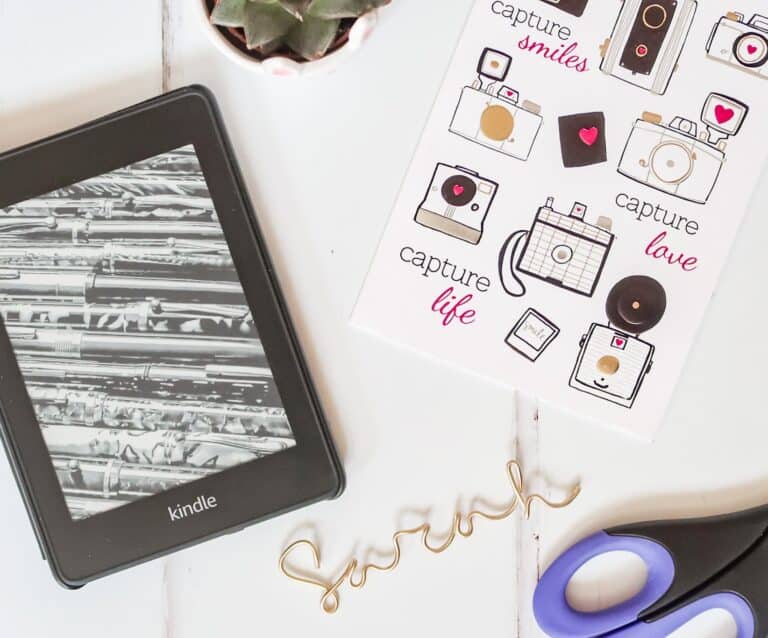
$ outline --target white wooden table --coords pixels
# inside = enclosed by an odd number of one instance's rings
[[[217,94],[346,465],[350,487],[340,501],[319,505],[115,576],[72,594],[55,585],[40,555],[5,459],[0,460],[1,637],[142,637],[205,638],[232,636],[415,636],[421,631],[447,636],[483,634],[489,638],[539,635],[530,613],[530,598],[537,574],[562,548],[582,535],[609,524],[662,516],[700,515],[737,509],[768,500],[768,424],[764,419],[766,343],[765,244],[768,237],[768,183],[755,200],[693,352],[666,423],[654,445],[641,444],[441,364],[397,348],[350,328],[347,321],[471,0],[399,0],[384,16],[383,25],[363,51],[333,76],[293,81],[262,78],[233,65],[211,46],[194,15],[196,0],[0,0],[0,149],[5,150],[189,82],[206,84]],[[340,614],[325,618],[318,609],[319,590],[291,583],[277,572],[277,557],[287,542],[313,530],[323,545],[326,573],[334,573],[354,549],[386,544],[396,526],[428,518],[439,528],[447,527],[455,506],[479,494],[501,503],[511,494],[503,474],[505,460],[516,455],[533,471],[566,485],[581,477],[584,495],[566,512],[539,512],[531,521],[482,524],[476,536],[436,558],[407,542],[403,566],[394,574],[375,576],[365,592],[344,591]]]

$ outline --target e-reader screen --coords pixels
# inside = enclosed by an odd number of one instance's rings
[[[0,210],[0,311],[72,519],[83,519],[295,446],[295,440],[193,145],[189,145]]]

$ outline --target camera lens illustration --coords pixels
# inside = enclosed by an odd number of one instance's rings
[[[746,33],[738,38],[734,44],[734,53],[738,62],[745,66],[754,68],[764,65],[768,57],[768,40],[763,36],[756,33]]]
[[[539,105],[527,100],[520,101],[520,94],[515,88],[501,84],[507,78],[512,62],[511,55],[487,47],[481,55],[477,70],[477,76],[471,86],[464,87],[448,131],[466,139],[511,157],[524,161],[528,159],[542,125],[541,109]]]
[[[635,402],[646,377],[652,368],[655,346],[641,339],[638,334],[648,331],[658,324],[666,313],[667,305],[666,291],[658,281],[650,277],[638,275],[622,279],[611,290],[606,301],[606,313],[609,325],[594,323],[582,338],[578,357],[569,384],[574,389],[630,409]]]
[[[552,258],[556,263],[561,264],[565,264],[572,260],[574,254],[573,249],[569,246],[562,244],[554,248],[552,252]]]
[[[722,17],[715,26],[710,36],[706,49],[707,53],[710,58],[764,79],[768,78],[768,18],[757,13],[748,22],[742,14],[731,12]]]
[[[465,206],[472,202],[477,192],[477,185],[473,180],[464,175],[454,175],[447,179],[443,184],[441,191],[445,201],[454,206]]]
[[[600,358],[597,363],[598,370],[604,375],[611,376],[617,373],[621,367],[619,359],[612,355],[607,355]]]
[[[659,180],[667,184],[679,184],[690,177],[694,169],[696,155],[687,149],[688,148],[677,142],[665,142],[655,147],[651,155],[650,165],[653,172]]]
[[[664,26],[667,22],[669,15],[669,13],[665,7],[660,4],[652,4],[645,7],[642,14],[643,25],[652,30],[658,29]]]
[[[492,140],[502,142],[511,136],[514,129],[515,121],[514,117],[507,108],[497,105],[492,105],[485,109],[481,116],[480,125],[481,130],[485,136]]]

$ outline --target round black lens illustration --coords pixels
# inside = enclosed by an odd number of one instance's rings
[[[442,186],[442,195],[446,202],[453,206],[462,207],[472,202],[475,197],[477,190],[476,182],[464,175],[456,175],[447,179]]]
[[[760,34],[752,32],[748,32],[741,35],[734,43],[734,54],[741,65],[750,68],[755,68],[763,66],[768,60],[768,40]]]

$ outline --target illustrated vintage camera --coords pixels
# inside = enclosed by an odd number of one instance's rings
[[[545,3],[553,5],[562,10],[578,17],[582,16],[588,3],[588,0],[543,0]]]
[[[554,199],[550,196],[539,210],[530,231],[517,231],[508,238],[502,247],[499,258],[499,269],[502,286],[509,295],[519,297],[525,295],[526,287],[516,273],[521,272],[573,292],[587,296],[593,295],[614,240],[614,236],[611,232],[612,222],[610,218],[600,217],[595,225],[587,223],[584,218],[588,207],[576,202],[568,216],[554,210]],[[524,241],[524,245],[518,258],[518,246]]]
[[[504,154],[522,160],[527,160],[542,124],[541,106],[526,100],[519,103],[519,93],[511,87],[501,84],[507,77],[512,58],[505,53],[487,48],[481,56],[477,71],[479,75],[472,85],[463,89],[449,129],[453,133]]]
[[[662,124],[662,116],[647,112],[635,123],[620,161],[618,171],[629,178],[688,201],[703,204],[707,202],[716,184],[725,160],[726,140],[739,132],[749,110],[747,104],[720,94],[712,93],[707,97],[701,117],[707,129],[701,131],[695,122],[681,117],[675,117],[668,125]]]
[[[602,62],[601,71],[657,94],[664,94],[675,71],[697,9],[697,0],[625,0],[611,36],[601,47]]]
[[[436,168],[426,195],[415,216],[415,222],[437,231],[472,244],[478,244],[482,236],[484,223],[498,189],[498,184],[490,180],[480,177],[478,173],[459,166],[451,166],[439,163]]]
[[[748,23],[745,22],[745,15],[729,12],[715,26],[706,47],[708,55],[712,58],[768,79],[768,18],[761,15],[754,15]]]
[[[667,305],[667,297],[664,289],[658,281],[648,276],[631,276],[615,284],[607,299],[606,310],[609,321],[608,325],[593,323],[580,341],[580,351],[570,379],[570,387],[627,408],[633,406],[645,379],[652,367],[655,348],[652,344],[639,338],[639,334],[653,328],[664,316]]]

